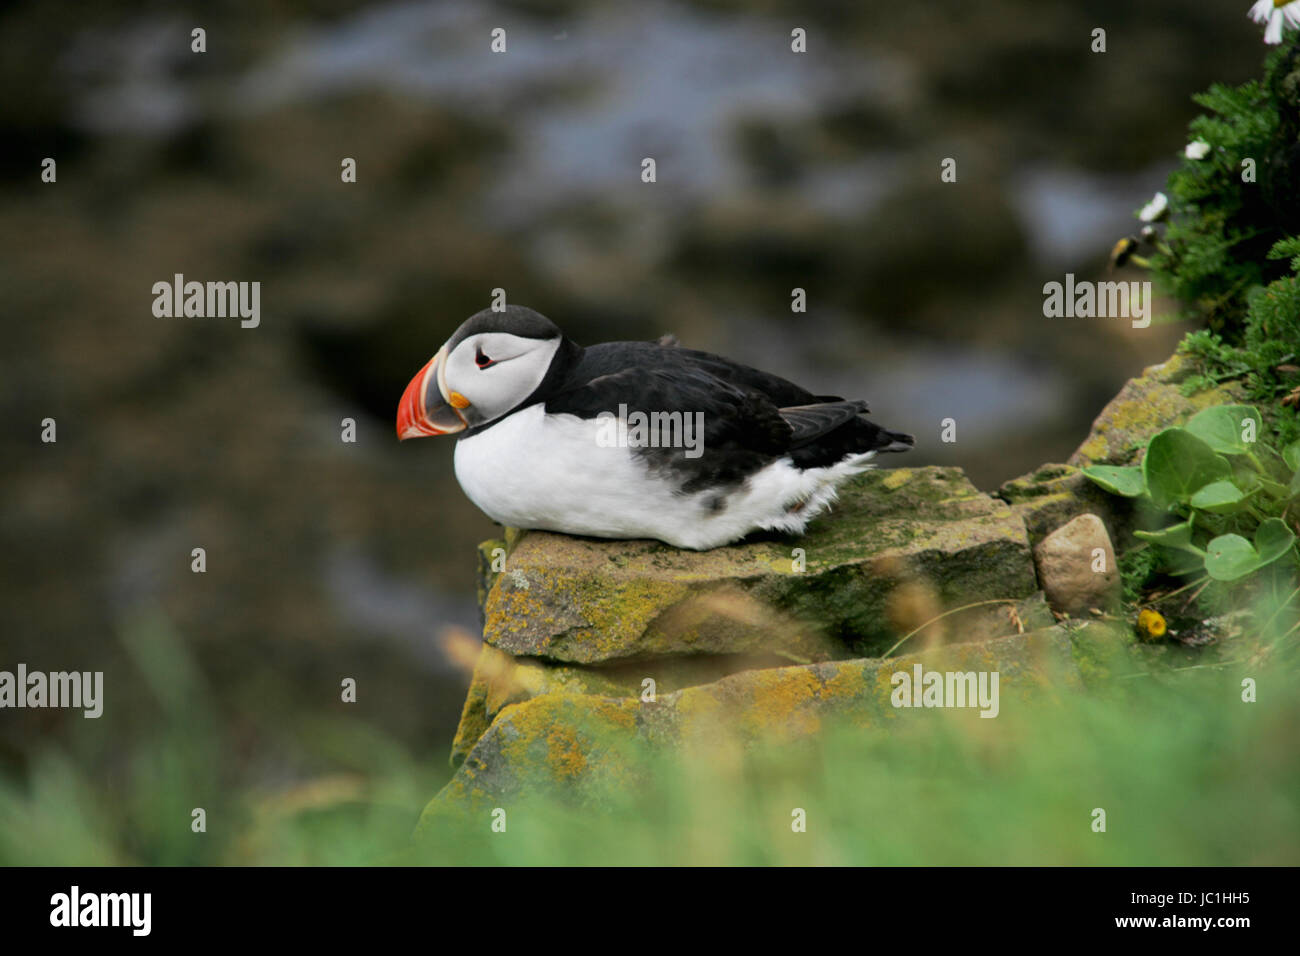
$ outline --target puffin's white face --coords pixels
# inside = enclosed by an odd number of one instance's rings
[[[511,411],[540,385],[560,344],[560,339],[534,339],[501,332],[487,332],[473,335],[461,341],[446,357],[442,377],[448,396],[459,395],[469,401],[464,413],[471,426],[493,420]]]
[[[446,344],[409,384],[400,404],[397,427],[399,438],[455,433],[496,419],[513,410],[541,384],[562,341],[560,337],[540,339],[499,332],[481,332],[462,339],[449,351]]]

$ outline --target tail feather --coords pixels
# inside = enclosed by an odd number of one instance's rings
[[[809,443],[865,413],[867,409],[866,402],[838,400],[798,406],[790,406],[779,409],[779,416],[791,427],[791,448]]]
[[[875,450],[888,453],[907,451],[914,446],[915,441],[913,436],[905,433],[881,429],[880,438],[885,439],[888,443],[878,446]]]
[[[859,455],[877,452],[893,453],[906,451],[914,445],[914,436],[885,428],[867,419],[860,413],[849,415],[849,420],[824,432],[811,440],[791,447],[790,456],[796,466],[803,468],[827,467]],[[791,410],[783,409],[782,416],[786,417]]]

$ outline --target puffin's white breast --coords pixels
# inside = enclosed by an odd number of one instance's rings
[[[683,548],[705,549],[732,542],[759,528],[797,532],[834,498],[834,484],[866,468],[870,453],[831,467],[800,471],[786,458],[773,462],[739,485],[683,495],[671,474],[657,475],[628,447],[604,447],[597,441],[599,421],[570,415],[547,415],[541,402],[512,414],[482,432],[456,442],[455,474],[466,495],[493,520],[509,526],[615,538],[656,538]]]
[[[638,536],[644,533],[647,523],[666,504],[675,504],[670,483],[649,474],[630,448],[602,447],[597,441],[598,421],[569,415],[546,415],[540,403],[509,415],[483,432],[457,441],[454,471],[464,491],[477,506],[496,521],[516,527],[541,528],[601,536]]]

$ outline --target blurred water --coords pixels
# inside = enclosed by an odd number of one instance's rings
[[[111,35],[74,45],[64,66],[100,81],[87,89],[76,111],[77,122],[99,133],[172,132],[209,108],[228,113],[261,112],[367,88],[456,107],[505,124],[518,147],[489,187],[485,214],[501,227],[520,227],[583,196],[606,194],[646,215],[670,215],[705,197],[713,201],[753,188],[730,134],[737,118],[799,118],[840,103],[899,109],[916,97],[914,70],[903,57],[889,58],[837,45],[833,36],[818,35],[816,56],[774,55],[789,46],[788,23],[756,15],[717,17],[680,4],[650,3],[614,10],[598,6],[583,10],[560,29],[493,4],[456,1],[433,4],[401,2],[373,6],[327,26],[301,27],[234,83],[215,105],[199,101],[195,78],[176,74],[184,55],[175,38],[187,28],[176,20],[145,20]],[[1013,194],[1035,250],[1051,262],[1085,255],[1131,225],[1135,196],[1147,196],[1162,183],[1172,160],[1135,175],[1099,175],[1045,164],[1015,172]],[[874,151],[807,168],[796,185],[798,198],[823,213],[862,217],[900,175],[898,151],[883,141]],[[639,159],[656,156],[661,190],[639,189]],[[508,55],[485,56],[492,28],[507,28]]]
[[[509,161],[493,171],[478,205],[486,228],[527,231],[526,255],[543,271],[564,257],[569,237],[563,218],[584,203],[604,202],[620,210],[620,254],[654,262],[664,255],[664,229],[706,201],[716,204],[756,190],[732,135],[736,120],[798,118],[843,102],[897,110],[915,96],[913,70],[901,56],[888,58],[837,46],[834,36],[818,34],[816,56],[777,55],[789,47],[789,23],[756,15],[722,17],[670,2],[614,10],[592,5],[559,22],[530,19],[497,4],[455,3],[392,3],[371,7],[330,24],[297,28],[214,103],[200,98],[194,78],[176,74],[176,21],[143,21],[78,61],[80,72],[102,79],[87,92],[77,115],[99,133],[175,130],[208,108],[230,115],[263,112],[363,88],[453,107],[503,124],[514,143]],[[1064,397],[1040,363],[1021,358],[1016,349],[964,351],[949,344],[919,342],[882,368],[871,361],[874,348],[856,334],[854,317],[827,313],[821,335],[840,339],[839,355],[865,361],[877,401],[928,423],[952,413],[957,396],[974,439],[1041,424],[1061,415]],[[1007,174],[1011,196],[1038,262],[1058,268],[1107,247],[1132,226],[1132,208],[1163,179],[1163,166],[1134,175],[1089,175],[1066,167],[1040,165]],[[860,221],[905,173],[899,151],[883,141],[876,149],[803,167],[791,187],[794,201],[824,217]],[[725,318],[736,358],[830,389],[858,395],[863,371],[826,366],[820,353],[781,323],[754,316]],[[641,156],[656,156],[659,182],[649,190],[638,179]],[[508,56],[487,55],[491,29],[507,28]]]
[[[1069,401],[1052,368],[993,349],[973,348],[959,349],[943,344],[882,353],[871,332],[839,315],[793,323],[756,315],[748,315],[732,324],[734,331],[718,350],[749,365],[769,368],[822,393],[868,400],[874,417],[891,428],[916,431],[918,453],[928,461],[937,451],[940,422],[949,417],[960,419],[962,446],[990,441],[1013,427],[1038,428],[1062,416]]]
[[[323,569],[324,584],[342,616],[360,634],[397,643],[427,670],[454,673],[458,670],[439,648],[437,628],[456,627],[472,634],[479,630],[478,612],[473,598],[462,594],[449,594],[428,586],[417,586],[390,576],[368,555],[354,549],[337,551],[327,556]]]
[[[435,5],[400,3],[373,8],[335,26],[306,33],[245,78],[236,98],[249,108],[266,108],[314,98],[322,93],[371,85],[403,95],[435,100],[505,121],[520,145],[515,159],[492,188],[493,212],[512,225],[576,194],[610,189],[625,199],[645,198],[645,206],[672,205],[736,190],[746,180],[726,137],[734,118],[749,115],[799,115],[833,97],[879,99],[896,73],[860,52],[822,51],[815,57],[773,55],[789,45],[786,25],[755,16],[716,18],[677,4],[651,3],[613,9],[596,5],[557,33],[552,25],[526,21],[493,5],[455,2]],[[637,188],[639,160],[648,154],[659,158],[661,188],[650,193]],[[507,27],[508,55],[486,56],[490,30]]]
[[[1092,254],[1124,234],[1138,231],[1132,214],[1157,191],[1162,189],[1174,164],[1172,157],[1136,174],[1101,175],[1068,168],[1039,167],[1022,170],[1016,177],[1017,188],[1010,195],[1033,238],[1032,251],[1039,263],[1062,267]]]

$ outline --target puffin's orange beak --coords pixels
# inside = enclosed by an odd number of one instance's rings
[[[400,441],[409,438],[452,434],[468,428],[468,423],[459,411],[470,403],[457,393],[447,394],[443,369],[446,353],[445,344],[408,384],[400,401],[397,415],[396,430]]]

